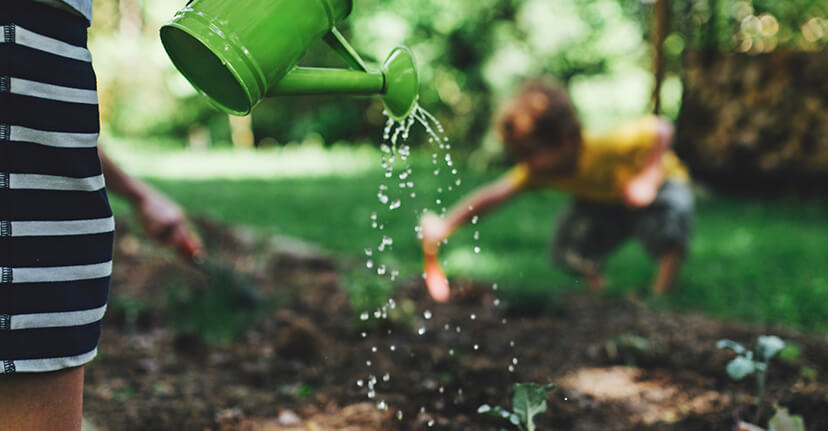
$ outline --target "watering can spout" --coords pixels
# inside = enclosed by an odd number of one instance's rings
[[[352,0],[239,0],[232,2],[220,0],[195,0],[161,29],[161,40],[173,63],[195,88],[220,109],[233,115],[246,115],[264,96],[295,94],[381,94],[389,115],[396,119],[407,118],[417,101],[419,85],[415,63],[411,51],[404,47],[396,48],[378,71],[370,69],[334,26],[336,21],[345,17],[351,10]],[[323,39],[343,58],[350,69],[337,69],[298,67],[297,63],[314,40]]]
[[[363,71],[321,68],[297,67],[289,72],[267,93],[272,96],[287,95],[334,94],[381,94],[388,115],[398,120],[408,116],[416,103],[419,89],[418,78],[413,56],[410,50],[404,46],[394,49],[380,69],[376,71]]]

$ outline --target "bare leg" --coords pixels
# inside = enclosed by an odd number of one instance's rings
[[[656,295],[662,295],[668,293],[678,275],[681,266],[684,260],[684,251],[677,247],[670,247],[659,257],[658,264],[658,271],[652,285],[652,292]]]
[[[16,374],[0,377],[0,431],[26,430],[31,431],[80,431],[82,419],[82,404],[84,371],[83,366],[49,373],[25,374]]]

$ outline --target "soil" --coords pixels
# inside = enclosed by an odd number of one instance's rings
[[[99,358],[86,369],[85,414],[97,430],[213,430],[220,431],[335,430],[511,430],[509,423],[476,413],[480,404],[511,406],[512,385],[517,382],[554,383],[558,388],[548,394],[548,411],[536,418],[540,430],[731,430],[755,401],[753,379],[732,383],[723,370],[732,353],[715,349],[716,341],[725,337],[751,346],[758,335],[773,333],[801,348],[798,358],[773,361],[769,374],[767,402],[761,423],[766,423],[774,401],[804,418],[809,430],[828,430],[828,344],[824,338],[782,329],[729,323],[694,314],[678,314],[656,310],[635,299],[612,300],[572,294],[555,304],[529,310],[498,302],[493,285],[452,280],[454,298],[445,306],[431,302],[420,279],[401,281],[387,310],[388,318],[362,320],[351,308],[341,275],[348,262],[338,262],[310,246],[282,237],[261,238],[253,233],[202,220],[197,225],[211,253],[211,265],[237,274],[236,285],[255,285],[256,295],[243,290],[240,301],[228,300],[208,320],[231,325],[227,314],[257,316],[236,341],[213,346],[176,323],[183,319],[180,310],[170,306],[169,288],[185,289],[197,298],[216,286],[216,273],[184,263],[133,234],[128,223],[119,220],[111,305],[104,323]],[[264,313],[254,312],[259,297],[277,299]],[[374,398],[368,398],[371,375],[376,379]]]

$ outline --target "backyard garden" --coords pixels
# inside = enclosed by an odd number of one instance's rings
[[[215,109],[173,67],[158,40],[158,28],[184,4],[162,0],[97,1],[89,48],[97,62],[102,125],[100,144],[112,159],[181,206],[206,249],[194,262],[148,238],[129,202],[112,195],[116,224],[113,276],[97,360],[86,367],[84,430],[585,430],[828,430],[828,206],[822,184],[828,179],[828,54],[828,7],[822,1],[720,0],[476,0],[437,1],[355,0],[351,14],[338,27],[369,64],[377,64],[397,45],[406,44],[415,56],[420,85],[417,114],[400,123],[386,117],[382,98],[326,95],[267,97],[245,117],[230,116]],[[551,263],[556,221],[572,198],[551,188],[523,194],[496,211],[473,217],[440,247],[440,261],[452,290],[448,303],[435,302],[426,288],[420,219],[427,212],[443,214],[473,191],[505,175],[514,164],[500,144],[493,122],[524,79],[552,76],[568,90],[585,130],[602,130],[656,111],[677,126],[672,146],[690,170],[695,203],[692,239],[676,283],[667,295],[654,295],[648,287],[657,267],[639,242],[628,241],[608,259],[604,292],[590,292],[586,282]],[[311,46],[301,65],[339,67],[342,59],[321,41]]]

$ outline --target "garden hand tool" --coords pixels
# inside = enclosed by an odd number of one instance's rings
[[[438,261],[438,257],[436,253],[432,253],[426,252],[424,257],[425,263],[425,281],[430,294],[435,301],[440,302],[447,302],[450,295],[450,288],[446,277]]]
[[[209,289],[219,289],[225,292],[230,292],[240,306],[247,308],[254,308],[263,302],[263,297],[249,279],[241,274],[231,266],[219,263],[207,257],[202,245],[189,238],[178,245],[178,253],[188,264],[204,275],[208,281]]]

